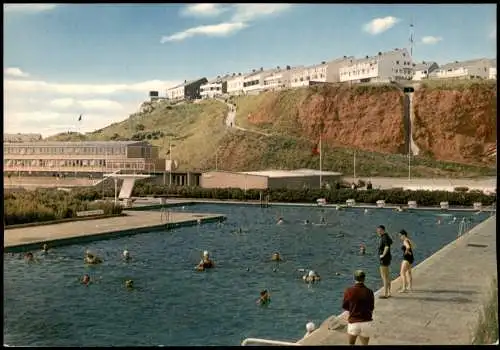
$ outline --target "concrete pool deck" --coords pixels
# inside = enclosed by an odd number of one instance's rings
[[[402,294],[396,291],[400,286],[399,277],[392,282],[392,299],[376,299],[373,324],[374,334],[370,341],[370,345],[471,345],[480,310],[490,290],[492,279],[497,277],[496,244],[496,215],[484,221],[419,264],[413,270],[414,292]],[[333,316],[328,319],[310,336],[297,343],[301,345],[347,345],[347,338],[343,313],[340,317]],[[400,267],[392,265],[392,270]]]
[[[49,225],[4,229],[4,252],[15,252],[41,249],[42,243],[47,243],[50,247],[84,243],[92,241],[160,230],[167,230],[175,227],[196,225],[199,221],[203,223],[225,220],[226,216],[217,214],[202,214],[178,212],[169,212],[168,222],[166,218],[167,213],[142,211],[124,211],[126,216],[62,223]]]

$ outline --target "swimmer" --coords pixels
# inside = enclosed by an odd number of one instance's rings
[[[262,306],[268,305],[271,302],[270,295],[267,290],[263,290],[260,292],[260,296],[256,303]]]
[[[82,277],[81,282],[81,283],[85,285],[86,286],[88,286],[90,283],[90,276],[87,274],[86,274]]]
[[[438,226],[439,225],[442,223],[441,219],[438,219],[437,222]]]
[[[314,323],[312,322],[308,322],[306,325],[306,333],[303,338],[304,339],[311,335],[316,329],[316,327]]]
[[[271,259],[272,261],[276,261],[277,262],[282,261],[282,259],[279,252],[275,252],[274,254],[273,252]]]
[[[400,212],[404,212],[405,210],[402,206],[398,206],[395,210],[395,211]]]
[[[311,270],[310,270],[307,275],[305,275],[303,276],[303,280],[307,283],[311,283],[318,282],[322,279],[321,278],[315,271]]]
[[[303,224],[305,225],[309,225],[310,223],[310,221],[306,219],[306,221],[305,219]]]
[[[337,205],[336,208],[337,211],[343,210],[343,208],[339,205]]]
[[[86,264],[93,265],[99,264],[102,263],[102,259],[94,255],[87,250],[85,254],[84,260]]]
[[[277,225],[280,225],[284,223],[284,219],[281,217],[280,217],[277,222]]]
[[[25,258],[27,262],[34,262],[34,258],[33,253],[29,252],[25,254]]]
[[[360,255],[365,255],[366,251],[366,248],[364,244],[362,244],[360,245],[360,249],[359,251]]]
[[[124,250],[123,253],[123,258],[126,260],[124,261],[129,261],[131,259],[130,254],[128,250]]]
[[[457,221],[457,217],[453,217],[452,221],[453,223]]]
[[[128,289],[132,289],[134,287],[133,282],[133,280],[126,280],[125,283],[125,287]]]
[[[43,244],[42,250],[42,254],[47,254],[48,252],[48,246],[47,244]]]
[[[326,220],[322,215],[320,219],[320,224],[326,224]]]
[[[209,253],[208,251],[204,251],[202,258],[198,265],[196,267],[197,270],[199,271],[203,271],[206,269],[215,267],[213,262],[210,258]]]
[[[368,209],[364,209],[364,214],[367,214],[369,212]]]

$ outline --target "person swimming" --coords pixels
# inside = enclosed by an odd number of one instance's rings
[[[398,206],[398,207],[394,209],[395,211],[400,212],[404,212],[405,210],[402,206]]]
[[[125,261],[129,261],[131,259],[130,254],[128,250],[124,250],[122,256],[123,254],[123,257]]]
[[[270,304],[271,300],[269,292],[267,290],[263,290],[260,292],[260,296],[256,303],[262,306],[265,306]]]
[[[126,280],[125,283],[125,287],[128,289],[132,289],[134,287],[133,280]]]
[[[360,255],[365,255],[366,251],[366,247],[363,243],[362,245],[361,243],[359,251]]]
[[[280,225],[284,223],[284,219],[281,217],[279,217],[277,223],[277,225]]]
[[[45,242],[45,244],[43,244],[42,250],[42,254],[48,254],[48,246]]]
[[[340,205],[336,205],[336,210],[339,211],[343,209]]]
[[[282,259],[279,252],[274,252],[272,255],[271,260],[277,262],[283,261],[282,260]]]
[[[306,221],[305,219],[303,224],[305,225],[309,225],[310,223],[310,221],[306,219]]]
[[[88,274],[84,274],[84,275],[81,280],[81,283],[85,285],[86,286],[87,286],[91,283],[90,278],[90,276]]]
[[[305,275],[303,276],[303,280],[307,283],[313,283],[318,282],[322,279],[321,278],[315,271],[311,270],[310,270],[307,275]]]
[[[34,257],[33,253],[29,252],[28,251],[25,255],[25,260],[28,262],[34,262],[35,260],[34,261]]]
[[[367,214],[369,212],[368,209],[364,209],[364,214]]]
[[[320,224],[326,224],[326,220],[324,216],[321,216],[320,220]]]
[[[199,271],[203,271],[206,269],[212,268],[214,267],[214,263],[213,262],[210,258],[209,253],[208,251],[204,251],[201,261],[199,263],[196,268]]]
[[[102,263],[102,259],[94,255],[88,251],[86,251],[84,259],[85,263],[90,265],[94,265]]]

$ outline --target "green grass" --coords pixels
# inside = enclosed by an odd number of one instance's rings
[[[488,298],[480,311],[479,322],[476,328],[474,335],[473,345],[488,345],[492,344],[498,340],[499,336],[498,311],[498,292],[497,279],[494,278],[491,284],[491,290]]]
[[[491,89],[491,87],[496,87],[496,80],[475,80],[467,79],[428,79],[420,81],[421,87],[429,89],[450,90],[461,90],[478,88],[482,88]]]

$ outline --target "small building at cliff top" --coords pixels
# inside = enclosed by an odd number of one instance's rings
[[[285,188],[291,189],[320,188],[320,171],[309,169],[299,169],[297,170],[273,170],[244,172],[216,171],[211,171],[203,173],[200,179],[200,186],[203,188],[239,188],[244,190],[257,189],[263,190]],[[325,184],[333,185],[336,181],[341,181],[342,174],[338,172],[321,171],[321,181]]]

